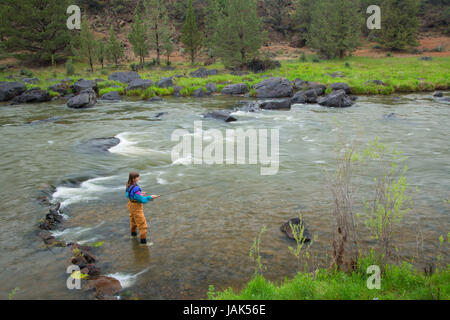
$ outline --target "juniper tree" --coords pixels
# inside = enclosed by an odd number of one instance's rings
[[[156,63],[160,66],[160,57],[163,51],[163,43],[164,39],[170,31],[169,23],[168,14],[165,4],[166,1],[160,0],[145,0],[146,18],[148,21],[149,43],[150,47],[156,51]]]
[[[196,18],[193,11],[192,4],[192,0],[188,0],[188,6],[186,14],[186,18],[182,30],[182,35],[181,40],[186,50],[189,54],[191,59],[191,63],[194,64],[197,55],[202,45],[202,38],[201,34],[198,29]]]
[[[170,57],[174,50],[174,48],[172,34],[171,32],[167,32],[164,36],[163,43],[163,52],[166,57],[166,65],[170,65]]]
[[[388,49],[393,50],[402,50],[410,46],[417,46],[417,35],[419,22],[418,17],[418,13],[420,1],[418,0],[383,0],[381,7],[382,12],[381,29],[374,32],[378,42]]]
[[[342,58],[346,55],[354,51],[360,44],[360,34],[362,21],[357,0],[316,0],[313,5],[310,25],[307,37],[307,45],[313,49],[317,50],[319,54],[327,58],[333,58],[338,57]]]
[[[218,23],[216,35],[214,43],[217,54],[222,60],[226,67],[235,68],[240,68],[247,62],[258,55],[258,51],[262,45],[266,35],[262,30],[262,22],[257,14],[257,4],[256,0],[240,1],[242,0],[230,0],[226,3],[224,15]]]
[[[117,69],[120,59],[124,57],[124,52],[123,47],[121,43],[117,38],[114,31],[113,27],[111,26],[110,28],[108,44],[107,45],[107,52],[108,60],[112,61],[116,64],[115,65]]]
[[[101,39],[97,41],[96,50],[96,57],[102,68],[102,69],[104,68],[104,64],[107,53],[107,49],[104,40]]]
[[[51,1],[33,0],[1,0],[2,11],[0,20],[3,20],[1,31],[4,38],[3,47],[9,52],[15,52],[15,56],[20,59],[27,60],[32,60],[42,62],[51,62],[53,58],[58,60],[66,54],[66,49],[70,48],[71,32],[66,25],[67,16],[66,11],[69,4],[68,0]]]
[[[87,59],[90,67],[92,73],[94,70],[94,64],[96,57],[96,51],[97,43],[95,39],[94,35],[90,28],[90,26],[86,19],[83,19],[81,26],[81,30],[79,38],[79,43],[78,54],[82,57]]]
[[[212,58],[215,56],[213,46],[214,48],[214,39],[218,22],[221,18],[222,13],[221,4],[218,0],[208,0],[208,5],[205,11],[204,32],[204,36],[205,40],[204,42],[205,46],[208,50],[209,57]]]
[[[149,51],[148,32],[147,28],[142,16],[141,9],[141,5],[139,2],[136,7],[135,18],[134,16],[134,21],[131,26],[131,30],[129,34],[128,33],[128,38],[133,47],[133,51],[136,57],[139,57],[141,66],[145,64],[145,57],[147,56]]]

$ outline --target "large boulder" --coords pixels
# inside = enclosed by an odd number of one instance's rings
[[[72,91],[75,95],[76,94],[80,93],[85,90],[90,89],[96,92],[98,92],[98,89],[97,82],[93,80],[90,80],[80,79],[72,85],[71,86]]]
[[[173,85],[172,77],[167,77],[169,78],[161,78],[161,79],[157,84],[158,87],[161,88],[166,88],[173,87],[174,83]]]
[[[8,101],[19,95],[23,93],[27,90],[25,84],[18,82],[0,82],[0,102]]]
[[[235,84],[229,85],[223,88],[221,92],[223,94],[235,95],[244,94],[248,92],[248,88],[247,84],[243,83],[238,83],[240,84]]]
[[[117,91],[112,91],[105,94],[101,97],[102,100],[115,101],[120,101],[123,99]]]
[[[338,108],[349,107],[353,105],[354,101],[346,94],[344,90],[337,90],[326,96],[319,99],[318,103],[323,106],[330,107],[334,107]]]
[[[46,102],[51,100],[51,98],[50,94],[46,91],[40,89],[40,88],[36,87],[28,90],[21,94],[21,95],[17,96],[11,100],[10,104],[34,103],[41,102]]]
[[[38,78],[23,78],[22,81],[23,83],[28,84],[36,84],[40,81],[39,80]]]
[[[238,120],[232,116],[231,116],[230,112],[226,111],[214,111],[204,115],[205,118],[211,118],[219,120],[222,120],[226,122],[233,122]]]
[[[256,97],[261,98],[276,98],[291,97],[293,94],[293,87],[289,80],[281,77],[276,77],[278,78],[273,78],[267,79],[253,86],[256,91]]]
[[[68,91],[67,86],[66,86],[62,84],[55,84],[51,86],[50,85],[49,90],[56,92],[62,96],[66,95]]]
[[[205,86],[206,90],[212,93],[218,92],[217,91],[217,85],[214,83],[207,83]]]
[[[153,86],[154,82],[151,80],[135,79],[130,82],[127,88],[127,91],[136,90],[140,89],[144,90],[152,86]]]
[[[307,98],[304,93],[305,92],[297,92],[291,99],[291,104],[303,104],[307,103]]]
[[[97,97],[95,92],[91,89],[87,89],[83,91],[78,95],[73,97],[67,101],[67,106],[70,108],[80,109],[81,108],[86,108],[91,107],[95,105],[97,101]]]
[[[294,80],[293,80],[292,84],[294,88],[294,90],[302,90],[306,88],[309,82],[298,78]]]
[[[346,94],[351,94],[351,90],[348,84],[344,83],[334,83],[330,86],[332,90],[332,91],[343,90],[344,90]]]
[[[128,84],[134,80],[139,79],[141,79],[140,75],[136,72],[115,72],[108,77],[108,80],[113,81],[115,81]]]
[[[211,92],[207,91],[202,88],[198,88],[200,89],[195,90],[192,95],[197,98],[205,97],[211,95]]]
[[[291,109],[291,105],[292,103],[290,99],[286,100],[276,101],[278,100],[265,101],[260,104],[260,109],[267,110],[287,110]]]
[[[218,69],[208,70],[204,68],[201,68],[195,71],[190,73],[191,77],[198,78],[205,78],[212,75],[217,75],[218,73]]]

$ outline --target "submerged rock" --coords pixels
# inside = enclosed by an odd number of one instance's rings
[[[304,224],[305,223],[298,218],[294,218],[292,219],[291,219],[280,227],[281,232],[285,233],[289,238],[295,240],[294,234],[292,228],[291,229],[291,224],[296,228],[304,228],[303,233],[303,240],[306,242],[310,242],[313,238],[311,233],[309,231]]]
[[[281,77],[276,77],[278,78],[273,78],[267,79],[253,86],[256,91],[256,97],[261,98],[276,98],[291,97],[293,94],[293,87],[289,80]]]
[[[205,118],[211,118],[224,121],[227,122],[233,122],[238,120],[235,117],[231,116],[231,113],[227,111],[214,111],[204,115]]]
[[[114,137],[111,137],[107,138],[98,138],[92,139],[88,141],[82,145],[83,149],[90,151],[99,152],[108,152],[109,149],[116,146],[120,143],[120,139]]]
[[[106,296],[112,296],[116,294],[120,291],[122,290],[122,285],[121,287],[120,281],[114,278],[106,276],[101,276],[97,278],[98,279],[88,281],[87,288],[89,290],[94,289],[97,295]]]
[[[0,102],[8,101],[19,95],[20,95],[26,91],[26,85],[20,82],[0,82]]]

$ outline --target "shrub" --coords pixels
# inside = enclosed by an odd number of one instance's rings
[[[66,70],[66,74],[67,76],[71,76],[75,74],[75,67],[74,67],[72,59],[68,59],[66,62],[65,66]]]

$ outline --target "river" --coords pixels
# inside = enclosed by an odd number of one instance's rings
[[[335,168],[335,147],[341,135],[344,142],[355,139],[363,145],[375,137],[402,150],[407,157],[407,180],[413,192],[414,210],[405,217],[396,234],[396,244],[402,257],[412,257],[416,251],[416,221],[420,217],[425,237],[425,252],[430,258],[437,255],[440,235],[446,235],[449,230],[449,206],[443,202],[450,197],[449,105],[437,103],[426,94],[412,94],[398,97],[388,96],[360,97],[356,105],[345,109],[324,108],[317,105],[294,105],[291,111],[236,112],[237,122],[227,123],[201,117],[208,110],[231,108],[241,99],[225,97],[169,99],[156,104],[129,101],[114,103],[99,102],[93,109],[73,110],[60,103],[0,106],[1,166],[0,239],[2,251],[0,259],[0,299],[6,299],[10,291],[17,287],[16,299],[85,299],[89,294],[83,290],[67,290],[66,285],[67,252],[57,248],[46,250],[37,238],[39,221],[48,210],[36,201],[41,183],[58,186],[53,199],[61,202],[66,219],[61,229],[53,232],[60,240],[88,242],[104,241],[104,245],[95,251],[103,274],[115,275],[131,294],[142,299],[204,299],[211,283],[217,289],[232,287],[239,290],[250,278],[255,267],[248,255],[254,238],[265,224],[267,229],[263,236],[261,246],[265,275],[271,280],[280,281],[295,274],[297,266],[287,247],[292,244],[280,231],[280,225],[301,212],[308,227],[318,238],[311,249],[317,264],[326,263],[326,255],[330,253],[330,235],[332,200],[324,176],[324,170]],[[172,164],[171,151],[177,143],[170,140],[173,131],[179,129],[194,130],[194,122],[203,120],[203,130],[212,129],[261,128],[280,129],[279,171],[276,175],[262,176],[259,165],[186,165],[181,161]],[[169,195],[146,205],[145,210],[150,226],[150,240],[155,244],[150,250],[140,246],[130,236],[124,188],[128,173],[134,169],[141,173],[141,187],[152,194],[163,194],[209,183],[206,187]],[[82,147],[90,138],[117,137],[122,143],[106,152],[92,152]],[[361,190],[370,190],[371,178],[360,177]],[[371,194],[361,194],[355,204],[360,211],[363,197]],[[371,245],[371,240],[364,234],[364,244]],[[160,112],[169,112],[158,119],[153,117]],[[50,122],[30,122],[56,117]],[[393,112],[396,117],[386,117]]]

